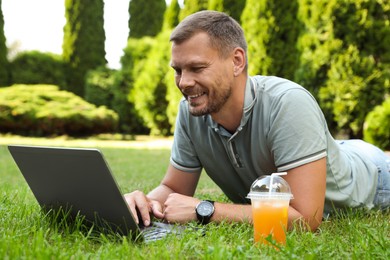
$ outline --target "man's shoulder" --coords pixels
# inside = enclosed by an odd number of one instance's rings
[[[302,86],[288,79],[275,76],[267,76],[258,75],[251,77],[251,78],[255,83],[258,87],[265,89],[263,90],[272,91],[293,89],[295,88],[300,89],[304,89]]]
[[[260,95],[264,94],[268,97],[278,99],[283,96],[287,97],[287,96],[291,99],[296,99],[303,98],[305,99],[309,97],[313,98],[310,92],[300,85],[288,79],[283,78],[275,76],[253,76],[251,78],[255,85],[255,90],[256,88],[257,93],[261,93]]]

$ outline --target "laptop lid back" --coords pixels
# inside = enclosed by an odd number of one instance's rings
[[[101,152],[96,149],[73,148],[30,146],[10,145],[8,147],[11,154],[33,193],[39,203],[44,210],[52,209],[57,210],[60,208],[69,209],[71,215],[75,216],[79,213],[84,216],[87,221],[96,224],[101,227],[110,229],[123,235],[127,235],[131,232],[134,236],[138,235],[139,229],[119,188]]]

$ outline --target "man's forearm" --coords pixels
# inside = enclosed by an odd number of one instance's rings
[[[214,222],[220,222],[224,221],[231,222],[246,222],[253,223],[252,212],[252,206],[250,205],[231,204],[214,202],[215,210],[213,217],[210,219]],[[300,213],[290,206],[289,209],[288,230],[289,229],[293,228],[294,224],[298,224],[306,229],[314,231],[322,223],[317,221],[314,217],[309,220],[303,218],[303,217]]]
[[[212,221],[217,222],[221,222],[225,221],[230,222],[252,222],[252,214],[251,205],[231,204],[215,202],[214,204],[215,210],[215,211],[211,219]]]

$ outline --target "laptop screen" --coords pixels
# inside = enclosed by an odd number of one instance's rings
[[[32,146],[11,145],[7,147],[41,207],[46,210],[51,209],[57,210],[61,208],[69,210],[72,216],[76,216],[79,212],[86,220],[99,226],[109,227],[112,231],[127,235],[131,233],[135,235],[139,234],[139,229],[109,168],[101,152],[95,149],[52,147]]]

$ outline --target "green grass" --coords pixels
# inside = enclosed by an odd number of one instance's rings
[[[158,146],[161,140],[153,140],[157,146],[141,145],[136,141],[84,140],[60,139],[39,139],[2,136],[0,142],[0,259],[7,259],[331,259],[390,259],[390,212],[370,211],[371,212],[358,211],[345,213],[324,221],[317,233],[302,232],[296,229],[288,233],[286,246],[276,250],[272,247],[254,245],[252,237],[253,228],[248,224],[210,224],[206,226],[206,233],[203,237],[199,232],[190,230],[180,237],[170,236],[163,240],[147,244],[131,242],[128,237],[120,238],[115,236],[91,233],[76,224],[72,225],[62,223],[54,224],[49,217],[42,214],[37,203],[12,159],[5,145],[11,143],[75,146],[91,146],[101,148],[123,192],[127,192],[137,189],[148,191],[157,185],[164,174],[169,158],[169,147],[165,145]],[[223,194],[206,176],[202,176],[196,195],[200,197],[226,200]]]

